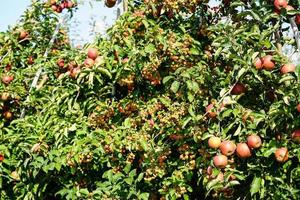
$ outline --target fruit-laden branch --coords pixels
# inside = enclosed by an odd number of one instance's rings
[[[45,52],[44,53],[43,58],[47,58],[49,51],[50,51],[53,44],[56,38],[60,28],[62,24],[66,23],[65,22],[69,17],[69,15],[67,14],[63,16],[65,17],[61,17],[58,22],[51,39],[47,48]],[[29,99],[29,96],[31,92],[37,85],[39,79],[43,71],[43,67],[40,67],[36,73],[29,90],[26,100],[26,103]],[[20,118],[24,118],[25,114],[25,108],[23,108],[21,112]]]
[[[300,51],[300,36],[298,28],[295,22],[295,18],[293,17],[289,18],[289,20],[293,31],[294,33],[294,37],[296,41],[297,45],[297,50]]]

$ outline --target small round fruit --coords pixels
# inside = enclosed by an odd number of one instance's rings
[[[286,74],[291,72],[295,72],[296,68],[296,66],[294,64],[290,63],[286,64],[285,64],[282,66],[280,72],[281,70],[281,74]]]
[[[1,163],[4,159],[4,154],[0,153],[0,161]]]
[[[300,129],[295,130],[292,134],[292,139],[295,143],[300,144]]]
[[[95,60],[98,56],[98,52],[97,49],[93,48],[89,48],[91,49],[88,49],[88,53],[87,54],[88,58]]]
[[[251,135],[247,137],[247,143],[250,148],[254,148],[255,149],[260,147],[262,143],[261,138],[257,135]]]
[[[264,69],[269,70],[273,70],[275,67],[275,63],[272,61],[273,57],[274,56],[268,55],[262,58],[263,64]]]
[[[56,12],[57,10],[57,6],[55,5],[51,5],[51,9]]]
[[[261,59],[259,58],[257,58],[254,63],[254,65],[256,68],[257,69],[262,69],[263,68],[263,64]]]
[[[206,171],[207,175],[211,176],[213,172],[211,165],[210,167],[209,165]]]
[[[297,14],[295,18],[295,23],[298,25],[300,25],[300,14]]]
[[[11,120],[13,117],[13,113],[9,111],[5,111],[3,114],[4,119],[9,120]]]
[[[94,60],[90,58],[86,58],[88,59],[85,59],[84,64],[86,67],[92,67],[94,64]]]
[[[64,60],[63,59],[59,59],[57,62],[57,64],[60,68],[64,68]]]
[[[2,77],[2,82],[7,85],[15,79],[13,78],[15,77],[6,75]]]
[[[231,155],[235,152],[236,148],[236,146],[232,141],[226,140],[227,141],[223,141],[220,146],[219,148],[220,148],[222,154],[227,156]]]
[[[105,5],[109,8],[111,8],[115,6],[117,1],[115,0],[105,0]]]
[[[238,157],[243,158],[247,158],[251,156],[251,152],[247,144],[245,143],[239,143],[238,145],[237,143],[236,152],[238,156]]]
[[[215,157],[214,155],[213,162],[215,166],[215,167],[220,168],[225,168],[228,162],[228,158],[226,156],[222,155],[216,155]]]
[[[289,5],[288,4],[287,0],[274,0],[274,5],[276,9],[280,10],[281,8],[285,8]]]
[[[34,64],[34,58],[31,56],[29,56],[27,60],[28,65],[30,65]]]
[[[210,110],[212,110],[214,106],[214,104],[209,104],[206,108],[206,112],[209,118],[215,118],[217,115],[217,113]]]
[[[231,92],[231,94],[235,95],[239,95],[245,93],[246,91],[246,86],[245,88],[244,84],[240,83],[236,83],[232,89]]]
[[[300,113],[300,104],[299,102],[296,108],[299,113]]]
[[[28,34],[28,32],[27,32],[23,30],[24,31],[20,31],[19,36],[19,40],[23,40],[23,39],[27,38]]]
[[[287,161],[288,159],[288,149],[284,147],[280,148],[275,151],[275,157],[278,162],[283,163]]]
[[[219,148],[219,147],[221,143],[221,139],[219,137],[213,136],[209,138],[208,143],[209,147],[212,148],[216,149]]]

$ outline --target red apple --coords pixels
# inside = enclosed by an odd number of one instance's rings
[[[295,130],[292,134],[292,137],[293,141],[299,144],[300,144],[300,129]]]
[[[57,62],[57,64],[60,68],[64,68],[64,60],[63,59],[59,59]]]
[[[228,162],[228,160],[226,156],[222,155],[216,155],[215,157],[214,155],[213,162],[215,166],[215,167],[220,168],[225,168]]]
[[[299,102],[296,108],[299,113],[300,113],[300,104]]]
[[[57,11],[57,6],[55,5],[51,5],[51,9],[54,11]]]
[[[243,158],[247,158],[251,156],[251,152],[247,144],[245,143],[239,143],[238,145],[237,143],[236,152],[238,156],[238,157]]]
[[[247,143],[250,148],[258,148],[260,147],[262,143],[261,138],[257,135],[251,135],[247,137]]]
[[[209,104],[206,108],[206,113],[207,113],[209,118],[215,118],[217,115],[217,113],[210,110],[212,110],[214,106],[214,104]]]
[[[206,171],[207,175],[211,176],[213,172],[211,165],[210,167],[209,165]]]
[[[111,7],[115,6],[117,0],[105,0],[105,5],[109,8],[113,8]]]
[[[289,5],[288,4],[287,0],[274,0],[274,5],[276,9],[280,10],[281,8],[285,8]]]
[[[275,67],[275,63],[272,61],[273,57],[274,56],[268,55],[262,58],[263,64],[264,69],[269,70],[273,70]]]
[[[281,68],[281,74],[287,74],[285,73],[295,72],[296,68],[296,66],[294,64],[290,63],[286,64],[284,64]]]
[[[9,111],[5,111],[3,114],[4,119],[9,120],[11,120],[13,116],[13,113]]]
[[[53,5],[57,3],[57,0],[50,0],[50,4]]]
[[[28,65],[30,65],[34,64],[34,58],[31,56],[29,56],[27,60]]]
[[[209,147],[212,148],[216,149],[219,148],[219,147],[221,143],[221,139],[218,137],[213,136],[209,138],[208,143]]]
[[[98,56],[98,52],[97,49],[93,48],[89,48],[91,49],[88,49],[88,53],[87,54],[88,58],[95,60]]]
[[[65,8],[66,7],[69,8],[69,9],[73,7],[74,5],[75,4],[71,1],[67,1],[66,4]]]
[[[90,58],[86,58],[88,59],[85,59],[84,64],[86,67],[92,67],[94,64],[94,60]]]
[[[4,159],[4,154],[0,153],[0,161],[1,163]]]
[[[256,68],[257,69],[262,69],[263,67],[263,65],[261,64],[263,64],[261,59],[259,58],[257,58],[254,63],[254,65]]]
[[[2,77],[2,82],[7,85],[11,82],[13,81],[14,77],[12,76],[6,75]]]
[[[19,36],[20,41],[21,40],[25,39],[28,35],[28,32],[24,31],[20,31]]]
[[[245,93],[246,91],[246,86],[245,88],[244,84],[240,83],[236,83],[238,84],[235,84],[231,91],[231,94],[235,95],[239,95]]]
[[[77,74],[79,74],[81,70],[80,69],[79,67],[75,67],[77,68],[73,68],[70,73],[70,75],[74,80],[76,78]]]
[[[297,14],[295,18],[295,23],[298,25],[300,25],[300,14]]]
[[[235,152],[236,148],[236,146],[232,141],[226,140],[227,141],[223,141],[220,146],[220,149],[222,154],[227,156],[231,155]]]
[[[284,147],[280,148],[275,151],[275,157],[278,162],[283,163],[287,161],[288,159],[288,149]]]

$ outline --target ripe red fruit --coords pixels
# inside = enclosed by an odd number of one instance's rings
[[[4,159],[4,154],[0,153],[0,161],[1,163]]]
[[[261,59],[259,58],[257,58],[254,63],[254,65],[256,68],[257,69],[262,69],[263,68],[263,64]]]
[[[86,67],[92,67],[94,64],[94,60],[90,58],[86,58],[88,59],[85,59],[84,64]]]
[[[9,120],[11,120],[13,116],[13,113],[9,111],[5,111],[3,114],[4,119]]]
[[[115,6],[116,2],[116,0],[105,0],[105,5],[109,8],[113,8],[111,7]]]
[[[62,3],[58,6],[63,10],[65,8],[65,4],[63,3]]]
[[[70,73],[70,78],[71,76],[74,80],[76,78],[77,74],[81,73],[80,72],[80,68],[78,67],[74,68],[73,68]]]
[[[15,77],[6,75],[2,77],[2,82],[7,85],[8,84],[13,81],[14,78]]]
[[[215,166],[215,167],[220,168],[225,168],[228,163],[228,158],[226,156],[222,155],[216,155],[215,157],[214,155],[213,162]]]
[[[251,135],[247,137],[247,143],[250,148],[258,148],[260,147],[262,143],[261,138],[257,135]]]
[[[244,84],[240,83],[236,83],[238,84],[235,84],[231,91],[231,94],[235,95],[239,95],[245,93],[246,91],[246,86],[245,88]]]
[[[52,5],[56,4],[57,0],[50,0],[50,4]]]
[[[245,143],[239,143],[238,145],[237,143],[236,152],[238,156],[238,157],[243,158],[247,158],[251,156],[251,152],[247,144]]]
[[[297,14],[295,18],[295,23],[298,25],[300,25],[300,14]]]
[[[275,67],[275,63],[272,61],[273,57],[274,56],[268,55],[262,58],[263,63],[263,67],[267,70],[273,70]]]
[[[66,3],[65,7],[68,8],[72,8],[74,5],[75,4],[71,1],[70,1],[66,2]]]
[[[223,141],[220,146],[220,149],[222,154],[227,156],[231,155],[235,152],[236,148],[236,146],[232,141],[226,140],[227,141]]]
[[[296,66],[294,64],[290,63],[286,64],[284,64],[281,68],[281,70],[280,70],[282,74],[290,73],[291,72],[295,72],[296,68]]]
[[[64,68],[64,60],[63,59],[59,59],[57,62],[57,64],[60,68]]]
[[[206,171],[207,175],[211,176],[213,172],[212,169],[211,165],[210,167],[209,165]]]
[[[206,112],[208,115],[209,116],[207,117],[214,118],[217,116],[217,113],[210,110],[212,110],[214,106],[214,104],[209,104],[206,108]]]
[[[292,133],[292,137],[293,141],[299,144],[300,144],[300,129],[297,130],[296,130]]]
[[[275,151],[275,157],[278,162],[282,163],[287,161],[288,159],[288,149],[284,147],[280,148]]]
[[[282,8],[286,8],[288,6],[288,2],[285,0],[274,0],[274,5],[276,9],[280,10]]]
[[[98,56],[98,52],[97,49],[93,48],[89,48],[91,49],[88,49],[88,53],[87,54],[88,58],[95,60]]]
[[[299,113],[300,113],[300,104],[299,102],[296,108]]]
[[[24,31],[20,31],[19,36],[20,41],[21,40],[25,39],[28,35],[28,32]]]
[[[218,137],[213,136],[209,138],[208,143],[208,144],[210,148],[215,148],[213,149],[219,148],[219,147],[221,143],[221,139]]]
[[[30,65],[34,64],[34,58],[31,56],[29,56],[27,60],[27,63]]]
[[[57,6],[56,5],[52,5],[51,8],[53,11],[57,11]]]

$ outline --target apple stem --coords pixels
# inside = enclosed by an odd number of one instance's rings
[[[295,40],[296,40],[297,46],[297,51],[300,51],[300,37],[299,30],[295,22],[295,17],[290,17],[289,19],[291,27],[293,31]]]

